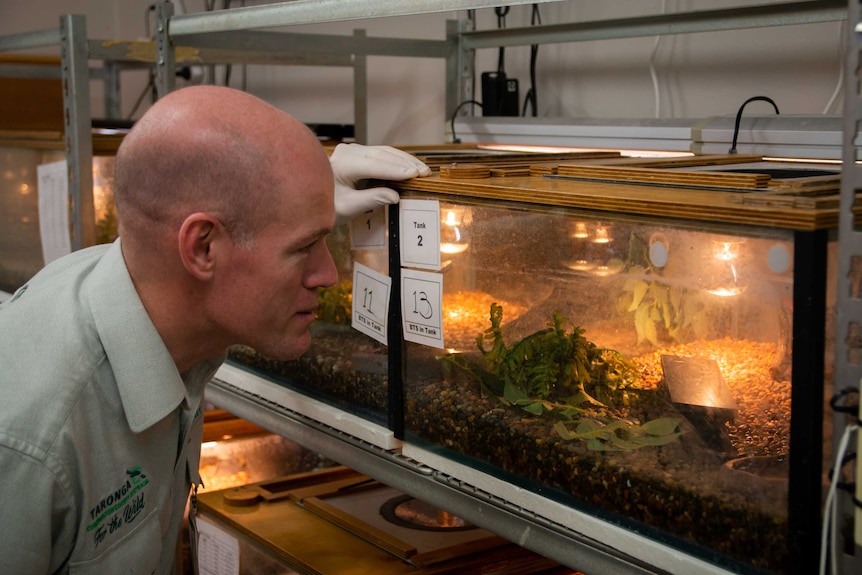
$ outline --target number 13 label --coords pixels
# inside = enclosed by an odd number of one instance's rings
[[[442,274],[406,269],[402,269],[402,302],[403,336],[405,340],[437,348],[444,348],[442,321]]]
[[[385,345],[387,344],[387,335],[389,296],[391,285],[391,279],[384,275],[355,261],[354,268],[352,303],[352,327]]]

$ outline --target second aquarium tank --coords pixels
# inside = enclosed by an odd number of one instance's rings
[[[440,202],[442,346],[406,342],[404,364],[405,442],[678,548],[736,573],[792,573],[811,558],[796,543],[818,538],[824,467],[831,451],[823,401],[832,382],[824,381],[825,328],[835,296],[831,278],[837,247],[830,231],[783,224],[766,209],[751,217],[703,216],[692,210],[650,209],[658,192],[653,188],[592,183],[559,179],[489,176],[456,182],[439,177],[407,184],[403,198]],[[594,193],[599,207],[613,194],[629,194],[630,213],[587,208]],[[458,250],[445,250],[449,218],[458,221]]]
[[[338,283],[332,287],[319,290],[316,317],[310,328],[311,348],[296,360],[280,361],[269,358],[246,346],[234,346],[229,351],[229,362],[273,382],[348,412],[387,429],[391,426],[388,365],[388,350],[385,344],[351,327],[354,265],[358,263],[381,274],[388,273],[388,251],[384,249],[353,249],[351,228],[344,225],[336,228],[327,240],[339,273]]]

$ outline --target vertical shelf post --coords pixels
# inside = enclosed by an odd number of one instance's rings
[[[88,48],[85,17],[80,15],[65,15],[60,18],[61,69],[64,113],[64,139],[68,171],[69,189],[70,246],[73,251],[96,244],[95,217],[93,197],[92,148],[89,79]]]
[[[860,13],[860,0],[848,0],[844,70],[844,97],[841,190],[840,194],[837,314],[835,339],[835,392],[854,390],[859,394],[862,377],[862,228],[856,224],[856,195],[862,192],[862,167],[857,162],[860,156],[860,147],[857,143],[858,134],[862,125],[862,95],[860,91],[860,54],[862,50],[862,17]],[[849,540],[842,546],[841,535],[853,536],[845,532],[837,534],[840,548],[836,552],[838,573],[859,573],[862,569],[862,510],[854,509],[850,497],[839,490],[835,512],[843,515],[855,516],[855,528],[856,552],[854,557],[841,552],[854,544]],[[845,413],[836,412],[833,416],[833,454],[837,449],[844,431],[852,418]],[[857,440],[860,447],[857,451],[862,450],[862,440]]]

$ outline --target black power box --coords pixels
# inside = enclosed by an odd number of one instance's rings
[[[481,76],[482,102],[482,116],[519,116],[519,89],[518,80],[507,78],[505,72],[498,71],[496,72],[484,72]]]

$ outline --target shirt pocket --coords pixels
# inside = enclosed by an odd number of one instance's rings
[[[162,537],[158,513],[155,508],[143,521],[137,524],[133,530],[127,533],[119,540],[114,543],[94,559],[70,564],[68,573],[76,575],[135,574],[151,574],[157,571],[161,557],[162,547]]]

